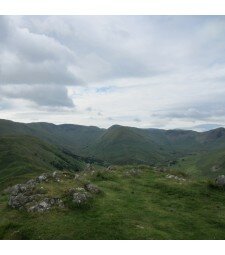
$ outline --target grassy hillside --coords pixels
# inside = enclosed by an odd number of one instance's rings
[[[90,147],[90,151],[95,157],[103,159],[107,161],[119,164],[137,163],[146,164],[154,164],[158,162],[162,162],[169,158],[173,158],[173,155],[167,150],[163,148],[152,139],[144,130],[127,127],[120,126],[116,125],[111,127],[102,134],[93,146]]]
[[[218,173],[225,173],[223,158],[223,150],[225,150],[225,128],[220,128],[202,133],[193,131],[181,130],[142,129],[115,125],[107,129],[101,129],[97,127],[65,124],[63,125],[56,125],[49,123],[33,123],[25,124],[4,120],[0,120],[0,137],[6,135],[26,135],[36,137],[52,145],[69,150],[74,154],[82,156],[118,164],[141,164],[168,165],[169,162],[175,161],[179,161],[178,167],[183,167],[188,172],[202,174],[208,176],[214,176],[216,171],[212,173],[211,168],[215,165],[220,165]],[[181,161],[183,157],[188,157],[186,161]]]
[[[67,169],[73,171],[81,169],[84,164],[83,162],[74,156],[69,155],[58,148],[52,145],[46,143],[37,138],[31,136],[19,135],[15,135],[13,136],[4,136],[0,137],[0,178],[1,188],[5,186],[10,181],[18,181],[19,177],[23,178],[23,175],[27,175],[29,178],[29,174],[40,173],[57,169]]]
[[[221,149],[217,150],[212,150],[199,153],[195,153],[195,154],[178,159],[177,163],[173,166],[172,167],[173,169],[185,171],[187,173],[193,176],[201,178],[207,177],[207,178],[211,177],[214,178],[219,175],[224,174],[225,174],[225,149]]]
[[[23,211],[14,210],[7,207],[7,196],[3,194],[0,197],[0,239],[149,239],[225,239],[225,205],[224,203],[225,195],[224,191],[211,188],[206,182],[189,178],[184,181],[167,178],[167,173],[162,173],[154,172],[150,167],[139,166],[141,172],[138,176],[124,175],[132,168],[128,166],[118,167],[114,172],[104,172],[104,170],[96,170],[95,174],[80,173],[80,180],[75,180],[56,184],[50,183],[43,184],[49,195],[56,195],[63,194],[63,190],[68,187],[80,187],[83,183],[88,181],[96,185],[102,189],[103,194],[94,197],[87,208],[76,208],[54,209],[51,211],[43,213],[30,213]]]
[[[89,145],[94,143],[99,136],[105,131],[99,128],[90,126],[72,125],[66,124],[60,125],[56,125],[49,123],[31,123],[27,124],[21,123],[5,120],[0,120],[0,136],[7,135],[16,135],[14,134],[23,135],[30,135],[41,139],[49,143],[66,148],[76,154],[87,156],[82,152],[86,150]]]

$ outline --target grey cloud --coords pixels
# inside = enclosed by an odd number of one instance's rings
[[[0,87],[0,92],[2,96],[2,97],[7,98],[13,99],[14,98],[19,98],[31,101],[38,105],[38,106],[59,107],[74,107],[73,101],[69,98],[68,99],[67,90],[63,87],[58,87],[57,90],[55,86],[35,85],[32,86],[22,85],[18,86],[12,86],[8,87],[6,86]]]
[[[92,110],[92,107],[87,107],[85,110],[89,112],[93,111]]]
[[[82,81],[78,79],[69,70],[69,66],[76,63],[76,58],[75,53],[65,46],[61,44],[53,38],[47,36],[43,34],[36,34],[32,33],[25,27],[20,28],[14,20],[7,17],[1,17],[0,24],[2,38],[0,43],[4,46],[0,50],[0,76],[1,74],[0,84],[19,84],[17,83],[26,84],[54,84],[71,85],[82,84]]]
[[[154,118],[165,119],[174,119],[193,120],[197,120],[199,121],[204,120],[208,120],[213,117],[225,117],[225,104],[223,108],[221,105],[212,105],[204,104],[206,105],[202,105],[198,108],[184,108],[176,109],[178,108],[173,109],[169,109],[156,112],[150,115]]]
[[[141,119],[138,118],[134,118],[133,121],[136,122],[141,122]]]

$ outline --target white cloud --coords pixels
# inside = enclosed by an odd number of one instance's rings
[[[68,122],[106,127],[114,123],[144,127],[163,127],[167,128],[184,127],[207,123],[218,123],[225,124],[224,100],[225,62],[224,54],[225,50],[225,18],[221,16],[125,16],[28,16],[21,17],[0,17],[0,107],[1,115],[13,119],[27,121],[34,119],[59,123]]]

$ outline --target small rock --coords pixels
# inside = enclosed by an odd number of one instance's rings
[[[101,190],[96,186],[90,183],[87,184],[86,185],[85,183],[84,188],[91,193],[96,194],[102,193],[101,192]]]
[[[31,186],[33,186],[37,184],[37,183],[35,179],[31,179],[27,181],[26,184],[26,185]]]
[[[28,207],[28,212],[44,212],[50,209],[51,206],[47,203],[48,202],[43,201],[39,203],[38,203],[35,205],[29,208]]]
[[[116,169],[114,166],[108,166],[106,170],[108,171],[112,171]]]
[[[222,175],[218,176],[215,180],[215,184],[219,187],[225,187],[225,175]]]
[[[73,202],[79,206],[80,205],[86,204],[90,199],[92,197],[86,192],[75,192],[73,195]]]
[[[39,183],[48,181],[49,177],[48,174],[43,174],[39,176],[38,176],[36,180],[38,183],[39,181]]]
[[[19,193],[19,194],[15,196],[13,195],[10,196],[8,203],[9,206],[15,209],[18,209],[25,206],[25,204],[31,201],[31,198],[21,193]]]
[[[175,175],[172,175],[168,174],[167,173],[166,178],[170,179],[174,179],[180,181],[186,181],[186,179],[184,178],[179,177]]]
[[[43,201],[39,202],[27,209],[29,213],[30,212],[44,212],[49,210],[54,206],[56,206],[60,208],[64,208],[64,204],[62,200],[59,198],[45,198]]]

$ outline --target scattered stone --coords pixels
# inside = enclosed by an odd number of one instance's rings
[[[48,210],[51,207],[56,205],[60,207],[63,205],[62,200],[58,198],[46,198],[43,200],[43,196],[46,192],[46,191],[43,186],[39,188],[35,185],[43,181],[45,181],[49,179],[49,175],[47,174],[42,174],[42,175],[36,178],[36,180],[32,179],[28,181],[24,184],[17,184],[7,190],[9,190],[9,196],[8,205],[13,208],[16,209],[24,209],[28,211],[36,211],[40,212]],[[40,203],[41,198],[42,200]]]
[[[180,181],[186,181],[186,179],[184,178],[179,177],[175,175],[172,175],[168,174],[167,173],[166,178],[170,179],[174,179]]]
[[[26,184],[30,186],[35,186],[37,183],[35,179],[31,179],[26,182]]]
[[[87,203],[92,197],[84,188],[80,187],[76,188],[72,188],[67,191],[67,194],[72,198],[72,202],[76,205],[78,206],[82,205],[87,204]]]
[[[73,196],[73,200],[72,200],[75,204],[79,206],[82,205],[87,204],[88,201],[92,198],[91,195],[86,192],[80,191],[78,191],[74,193]]]
[[[218,176],[215,180],[215,184],[219,187],[225,187],[225,175],[222,175]]]
[[[40,183],[43,182],[47,182],[48,181],[50,176],[48,176],[50,175],[45,173],[37,177],[36,181]]]
[[[116,167],[114,166],[108,166],[106,170],[108,171],[112,171],[116,169]]]
[[[47,203],[47,202],[43,201],[39,203],[38,203],[35,205],[27,209],[28,212],[44,212],[49,210],[51,206]]]
[[[9,189],[10,195],[15,196],[19,194],[20,193],[22,193],[26,195],[32,195],[34,191],[35,187],[32,183],[32,185],[30,184],[17,184],[15,185]]]
[[[61,173],[63,172],[58,171],[54,171],[52,175],[54,181],[59,182],[60,182],[60,180],[63,174]]]
[[[27,203],[31,201],[30,199],[31,198],[21,193],[18,193],[20,194],[13,196],[15,195],[11,195],[9,199],[8,204],[9,206],[15,209],[19,209],[24,207],[26,203]]]
[[[41,201],[36,203],[36,204],[32,206],[27,209],[28,212],[44,212],[49,210],[53,207],[55,207],[64,208],[64,204],[62,200],[59,198],[45,198],[45,199]]]
[[[85,190],[91,192],[89,193],[97,194],[101,193],[101,190],[96,186],[90,183],[84,185]]]
[[[212,172],[216,172],[220,170],[220,167],[216,165],[214,165],[211,169]]]

